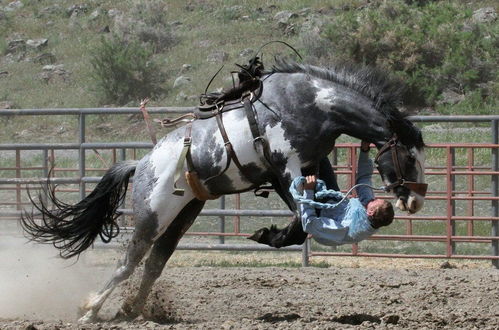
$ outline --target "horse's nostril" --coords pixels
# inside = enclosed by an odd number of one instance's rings
[[[403,195],[399,196],[398,195],[399,200],[405,203],[406,205],[408,201],[408,197]]]
[[[414,199],[410,199],[409,202],[408,206],[409,210],[414,211],[417,207],[416,200]]]

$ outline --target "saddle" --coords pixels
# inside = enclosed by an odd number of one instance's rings
[[[174,176],[174,195],[183,196],[185,190],[176,186],[186,163],[187,169],[184,174],[187,182],[197,199],[202,200],[216,199],[220,196],[209,193],[200,181],[198,175],[193,166],[190,156],[190,148],[192,144],[192,121],[197,120],[202,120],[215,117],[228,155],[224,170],[220,173],[205,180],[208,181],[222,175],[229,167],[232,161],[250,183],[251,173],[241,165],[226,132],[223,122],[222,113],[242,108],[243,107],[252,133],[254,143],[261,143],[264,151],[265,158],[269,159],[269,149],[267,141],[262,137],[259,131],[253,104],[261,96],[263,84],[261,80],[264,70],[262,62],[255,55],[246,66],[237,65],[240,69],[237,73],[238,83],[228,90],[221,92],[205,93],[200,96],[200,104],[193,113],[189,113],[172,120],[168,119],[158,120],[163,127],[173,126],[181,122],[187,122],[184,138],[184,146],[178,160]],[[261,195],[269,195],[266,191]]]

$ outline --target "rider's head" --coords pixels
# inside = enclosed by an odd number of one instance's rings
[[[370,221],[373,228],[378,228],[389,225],[392,223],[394,216],[394,210],[392,205],[389,201],[378,199],[374,199],[368,203],[367,208],[366,206],[367,211],[367,215],[369,216]]]

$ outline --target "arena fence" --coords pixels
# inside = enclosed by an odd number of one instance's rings
[[[261,222],[251,229],[248,223],[260,219],[285,219],[280,223],[284,225],[291,215],[290,210],[283,210],[282,205],[264,210],[261,202],[256,202],[250,207],[241,207],[241,201],[255,198],[251,193],[222,197],[218,201],[208,204],[200,215],[212,222],[208,227],[193,228],[187,233],[187,237],[208,238],[213,239],[182,240],[178,249],[254,251],[301,251],[303,265],[308,265],[310,258],[317,256],[356,256],[410,258],[490,259],[494,266],[499,268],[499,202],[498,183],[499,165],[498,116],[412,116],[411,120],[425,126],[431,123],[460,123],[477,124],[487,140],[470,143],[428,143],[427,153],[429,161],[426,168],[426,176],[429,187],[425,207],[422,212],[414,215],[396,214],[396,226],[371,237],[368,241],[346,247],[326,248],[317,245],[309,239],[301,246],[294,246],[279,250],[256,244],[243,243],[236,239],[248,237],[254,229],[261,227]],[[122,160],[139,158],[151,148],[152,144],[146,140],[138,142],[87,142],[87,138],[94,127],[87,127],[88,116],[131,115],[138,114],[138,108],[94,108],[74,109],[26,109],[0,110],[0,119],[7,123],[28,116],[77,116],[77,141],[66,143],[1,143],[0,184],[0,220],[17,220],[23,209],[31,206],[27,195],[46,183],[49,175],[51,183],[60,184],[56,192],[76,199],[85,197],[111,163]],[[346,190],[354,184],[358,143],[345,142],[337,144],[331,158],[340,185]],[[190,112],[193,108],[179,107],[149,108],[151,115],[169,115]],[[125,217],[132,212],[125,203],[120,210],[125,214],[120,224],[124,233],[133,231],[133,219]],[[74,162],[65,160],[59,165],[60,154],[72,153]],[[386,195],[381,198],[392,198]]]

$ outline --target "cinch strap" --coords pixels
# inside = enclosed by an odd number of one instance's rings
[[[177,184],[183,172],[184,164],[190,150],[192,139],[191,135],[192,127],[192,122],[190,122],[186,125],[186,129],[184,139],[184,145],[181,153],[177,162],[174,177],[174,189],[173,194],[179,196],[183,196],[185,191],[184,189],[178,187]]]

